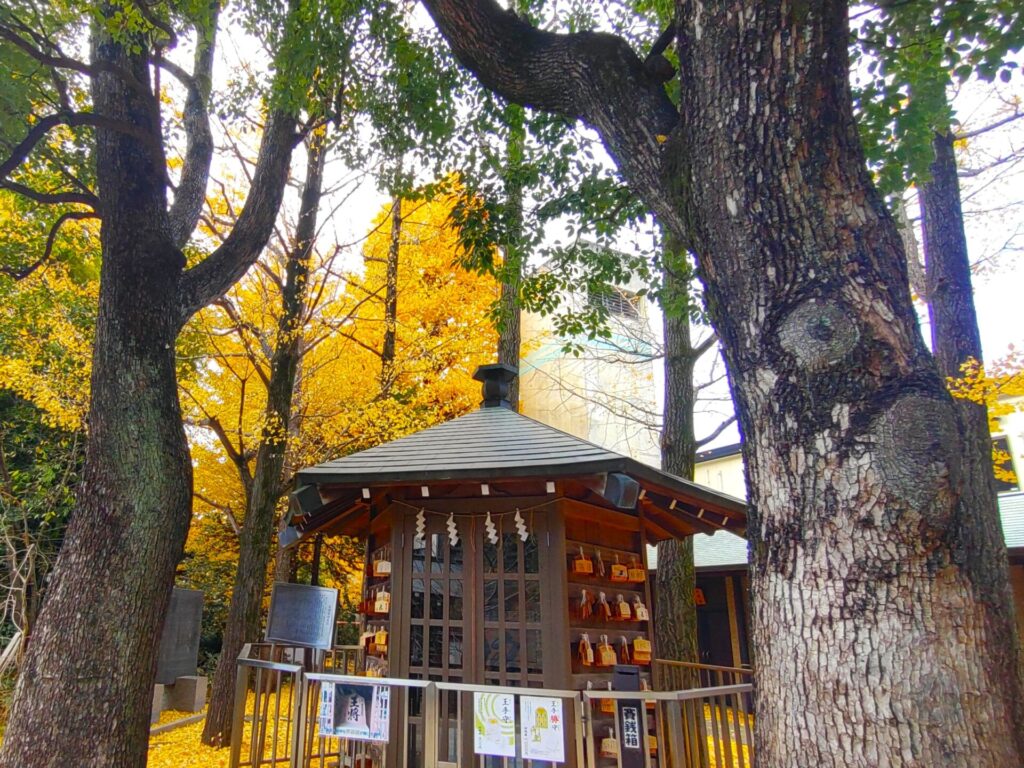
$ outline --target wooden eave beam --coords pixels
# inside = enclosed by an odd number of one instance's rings
[[[672,516],[653,504],[647,504],[644,511],[647,518],[655,522],[663,528],[670,532],[672,538],[681,539],[690,537],[696,533],[713,533],[715,529],[710,526],[702,527],[691,525],[692,521],[687,519],[682,519]]]

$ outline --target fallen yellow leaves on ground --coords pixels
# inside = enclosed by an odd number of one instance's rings
[[[203,726],[203,720],[185,726],[151,736],[149,744],[148,761],[149,768],[227,768],[229,760],[229,748],[216,749],[202,744],[200,737]],[[160,725],[191,716],[190,713],[167,711],[161,714]]]

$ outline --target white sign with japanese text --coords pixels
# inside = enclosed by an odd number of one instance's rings
[[[515,731],[515,702],[514,695],[474,692],[474,750],[475,754],[512,757],[516,756]]]
[[[622,707],[623,740],[623,747],[626,749],[640,749],[641,744],[640,735],[640,731],[639,710],[635,707],[627,707]]]
[[[522,696],[520,700],[520,712],[522,755],[524,759],[528,759],[561,762],[565,761],[564,723],[562,700],[557,698]]]
[[[387,742],[389,738],[390,700],[390,687],[382,685],[358,685],[337,683],[333,684],[327,683],[322,686],[320,702],[320,735],[368,741]]]

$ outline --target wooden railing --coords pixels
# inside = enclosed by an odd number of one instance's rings
[[[722,666],[662,659],[655,659],[653,667],[655,685],[660,690],[682,690],[723,686],[741,685],[751,683],[753,679],[753,670],[747,667]]]
[[[474,692],[553,697],[562,700],[567,732],[566,765],[581,768],[621,768],[623,751],[630,748],[629,734],[620,731],[629,707],[640,734],[652,733],[656,739],[649,744],[645,736],[640,747],[645,768],[668,766],[675,768],[753,768],[754,762],[751,670],[657,660],[655,672],[665,669],[699,683],[695,686],[670,691],[562,691],[381,678],[368,679],[352,673],[358,668],[359,648],[341,647],[321,657],[320,669],[310,669],[306,663],[287,663],[299,654],[265,646],[248,646],[239,660],[230,768],[328,768],[339,765],[372,768],[461,768],[498,764],[493,759],[464,753],[463,728],[471,726],[470,707]],[[326,685],[386,685],[391,693],[391,717],[398,722],[400,738],[397,744],[376,743],[322,736],[319,730],[320,691]],[[603,719],[602,731],[614,723],[612,737],[618,742],[619,757],[601,757],[601,741],[610,734],[595,732],[595,713],[609,699],[614,702],[615,719]],[[512,759],[504,765],[524,765],[524,761]],[[518,699],[512,711],[519,716]]]

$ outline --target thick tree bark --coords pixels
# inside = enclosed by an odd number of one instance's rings
[[[509,136],[506,142],[506,160],[503,176],[505,224],[506,237],[501,245],[504,261],[501,274],[500,319],[497,362],[519,369],[521,346],[521,317],[520,292],[526,258],[523,233],[523,161],[526,135],[524,111],[521,106],[513,104],[506,107],[505,116],[509,131]],[[510,383],[508,400],[516,411],[520,410],[519,381],[518,376]]]
[[[283,492],[283,472],[292,402],[300,356],[300,338],[308,284],[309,267],[317,226],[317,215],[321,198],[325,150],[323,136],[317,132],[311,137],[307,166],[293,248],[288,256],[282,298],[282,309],[274,352],[271,360],[266,409],[266,422],[257,451],[253,481],[240,536],[240,552],[221,652],[214,675],[212,690],[202,737],[204,744],[229,745],[231,736],[237,658],[244,644],[258,640],[263,597],[265,590],[277,506]]]
[[[210,257],[188,271],[177,243],[194,208],[183,199],[173,223],[167,209],[167,179],[157,101],[151,86],[147,40],[114,41],[101,20],[92,25],[91,78],[98,211],[102,219],[99,311],[92,360],[91,397],[83,481],[16,690],[0,756],[0,767],[87,765],[93,768],[134,768],[145,763],[156,646],[191,514],[191,467],[178,403],[175,370],[175,339],[182,325],[194,311],[225,290],[249,266],[269,236],[286,181],[295,124],[284,112],[271,112],[249,194],[235,230]],[[25,141],[2,165],[1,179],[28,156]],[[102,5],[101,13],[114,14],[117,6]],[[189,185],[192,195],[200,186],[195,178]],[[185,163],[203,161],[200,151]]]
[[[402,198],[396,193],[392,199],[390,243],[388,251],[386,268],[384,314],[384,336],[381,351],[381,367],[379,385],[381,400],[390,397],[395,375],[397,320],[398,277],[402,226]]]
[[[977,481],[971,441],[917,328],[899,233],[867,176],[848,94],[846,2],[679,1],[680,121],[658,129],[662,106],[638,60],[599,36],[561,36],[529,30],[488,1],[425,0],[458,57],[489,85],[511,98],[584,119],[598,130],[626,178],[671,230],[698,254],[711,318],[722,343],[741,427],[748,480],[759,765],[782,768],[797,765],[1009,766],[1022,764],[1021,676],[1003,553],[988,546],[990,520],[975,517],[968,489]],[[638,116],[664,137],[653,149],[645,144]]]
[[[694,425],[696,394],[694,383],[694,366],[700,354],[693,346],[688,313],[664,311],[663,317],[665,391],[661,440],[662,469],[685,479],[693,479],[697,447]],[[691,537],[680,540],[665,540],[658,545],[658,566],[656,576],[655,642],[659,658],[692,662],[698,661],[696,614],[694,595],[696,585],[693,541]],[[693,686],[693,677],[665,667],[659,685],[662,690],[676,690]],[[669,268],[663,270],[664,289],[673,294],[686,294],[688,287],[679,280]]]
[[[59,765],[138,766],[145,763],[155,651],[176,565],[182,553],[191,505],[191,468],[182,427],[175,381],[174,341],[178,331],[177,282],[185,261],[171,239],[155,103],[114,74],[105,72],[93,78],[93,104],[97,113],[137,126],[150,141],[101,127],[96,130],[95,157],[102,228],[101,292],[92,367],[89,431],[83,482],[18,684],[0,755],[0,765],[16,768]],[[127,69],[139,83],[150,83],[145,58],[128,54],[106,38],[94,43],[94,59]]]

